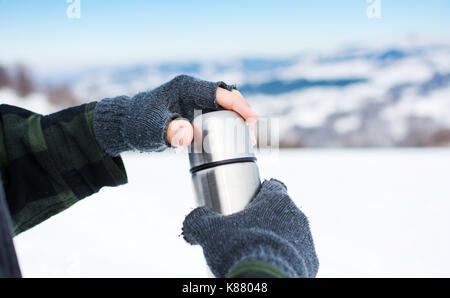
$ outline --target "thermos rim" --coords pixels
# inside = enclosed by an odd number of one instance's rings
[[[217,161],[210,162],[195,166],[190,169],[190,172],[193,174],[201,170],[202,170],[222,165],[235,163],[250,162],[256,162],[257,158],[253,156],[249,156],[247,157],[235,158]]]

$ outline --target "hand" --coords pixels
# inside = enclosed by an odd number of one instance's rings
[[[198,244],[203,248],[203,252],[210,269],[216,277],[225,277],[234,266],[249,261],[260,261],[269,264],[285,273],[288,277],[316,277],[319,263],[315,252],[314,245],[307,218],[296,206],[287,194],[287,190],[284,184],[272,178],[270,181],[264,181],[258,194],[243,211],[226,216],[215,213],[204,207],[193,210],[186,218],[183,224],[183,235],[185,240],[192,245]]]
[[[96,138],[103,149],[113,156],[119,155],[123,151],[131,150],[148,151],[162,151],[170,145],[175,146],[187,146],[192,142],[193,130],[191,123],[194,117],[194,110],[201,110],[207,112],[224,108],[232,110],[240,114],[245,120],[253,123],[258,117],[239,92],[233,87],[221,82],[207,82],[186,75],[182,75],[153,90],[139,93],[131,98],[124,96],[104,99],[96,104],[93,125]]]
[[[241,116],[248,124],[251,131],[253,141],[255,144],[255,138],[253,128],[253,124],[258,120],[258,116],[251,108],[240,92],[236,89],[229,90],[219,87],[218,86],[216,94],[216,103],[226,109],[234,111],[241,115]],[[193,128],[191,123],[186,120],[176,120],[169,121],[166,134],[166,141],[174,147],[186,146],[192,143],[193,136]]]

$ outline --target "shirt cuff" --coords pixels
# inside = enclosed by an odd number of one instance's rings
[[[287,274],[278,268],[268,263],[261,261],[244,261],[233,266],[228,273],[226,277],[229,278],[288,278]]]

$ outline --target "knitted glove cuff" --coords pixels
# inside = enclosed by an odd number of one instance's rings
[[[124,120],[126,120],[128,113],[128,108],[130,104],[130,98],[126,96],[120,96],[113,98],[107,98],[97,102],[94,113],[93,126],[94,133],[99,144],[106,152],[112,156],[117,156],[124,151],[131,150],[132,148],[125,140],[122,129]]]

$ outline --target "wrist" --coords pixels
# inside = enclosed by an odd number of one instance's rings
[[[125,140],[123,132],[123,124],[126,120],[128,116],[128,111],[130,103],[130,98],[126,96],[120,96],[113,98],[107,98],[102,100],[97,103],[94,111],[93,128],[95,136],[102,149],[112,156],[118,156],[120,153],[131,149],[131,147]]]

